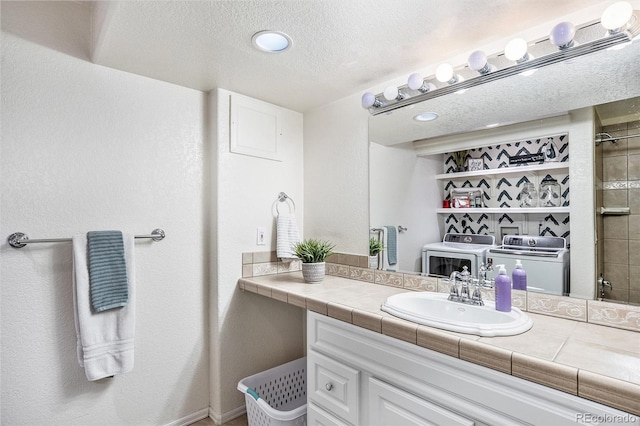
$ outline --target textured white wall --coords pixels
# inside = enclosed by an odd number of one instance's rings
[[[368,122],[369,113],[360,106],[360,94],[355,94],[304,114],[304,141],[305,229],[305,237],[328,239],[335,243],[337,251],[364,255],[368,254],[368,230],[369,218],[368,163],[369,159]]]
[[[88,382],[82,369],[77,365],[71,279],[71,243],[35,244],[16,251],[4,243],[0,246],[2,334],[1,372],[2,424],[128,425],[164,424],[208,408],[208,355],[205,221],[202,208],[208,198],[204,176],[204,113],[206,94],[96,65],[2,32],[2,92],[1,213],[0,234],[3,239],[16,230],[25,232],[32,238],[65,237],[95,229],[118,229],[143,235],[160,226],[168,233],[164,242],[136,242],[137,312],[134,371],[98,382]]]
[[[440,240],[441,230],[436,210],[441,204],[439,182],[435,180],[435,175],[442,172],[442,155],[423,157],[417,156],[411,143],[392,146],[384,146],[371,142],[369,151],[370,179],[370,226],[375,227],[389,225],[406,227],[407,231],[397,234],[398,265],[389,267],[402,271],[421,271],[422,245]],[[385,253],[385,266],[387,257]]]
[[[242,276],[242,252],[275,250],[275,219],[272,208],[279,192],[283,191],[295,201],[299,230],[304,233],[302,216],[306,209],[303,191],[302,171],[302,114],[274,106],[283,112],[282,145],[278,147],[284,161],[276,161],[229,152],[229,98],[233,93],[219,88],[210,94],[212,130],[215,128],[214,177],[216,208],[211,262],[215,271],[212,282],[211,331],[211,415],[216,420],[225,420],[244,409],[244,396],[235,388],[240,379],[303,355],[303,310],[251,293],[240,292],[237,288],[237,279]],[[256,227],[265,228],[267,245],[256,246]]]

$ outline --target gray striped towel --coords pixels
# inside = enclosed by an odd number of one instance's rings
[[[91,302],[94,312],[100,312],[111,309],[125,306],[128,301],[128,284],[122,231],[91,231],[87,233],[90,290]]]
[[[397,264],[397,232],[395,226],[385,226],[387,233],[387,248],[388,264],[393,265]]]

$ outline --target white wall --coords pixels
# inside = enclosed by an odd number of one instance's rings
[[[71,285],[71,243],[35,244],[16,250],[4,243],[0,246],[2,334],[1,372],[2,424],[126,425],[165,424],[195,413],[205,413],[208,406],[207,262],[207,219],[202,213],[209,197],[204,179],[206,162],[204,111],[206,96],[200,92],[96,65],[2,32],[2,123],[1,182],[2,188],[0,234],[4,238],[19,230],[33,238],[66,237],[97,229],[120,229],[127,233],[146,234],[156,227],[164,228],[168,237],[162,242],[137,241],[136,245],[137,311],[134,370],[130,373],[90,383],[76,361],[76,348]]]
[[[335,243],[337,251],[364,255],[368,254],[369,199],[368,194],[368,161],[369,156],[368,131],[368,119],[369,113],[360,106],[360,94],[355,94],[304,114],[304,159],[305,215],[304,220],[305,236],[330,240]]]
[[[440,224],[436,210],[442,203],[439,182],[435,180],[435,175],[442,172],[442,155],[418,157],[415,152],[411,143],[392,146],[385,146],[371,142],[369,151],[370,159],[369,181],[370,201],[370,224],[373,228],[387,225],[407,227],[406,231],[397,234],[397,244],[398,264],[389,267],[401,271],[421,271],[421,249],[424,244],[439,241],[441,233]],[[385,253],[385,265],[387,265],[387,257]]]
[[[237,279],[242,276],[242,253],[275,250],[275,219],[272,208],[279,192],[285,192],[295,201],[299,230],[304,235],[302,216],[306,209],[303,188],[303,173],[302,114],[274,106],[282,111],[283,119],[281,154],[283,162],[232,153],[229,149],[229,100],[232,92],[219,89],[210,94],[212,128],[215,132],[214,173],[213,179],[216,204],[215,209],[215,233],[211,260],[215,270],[212,281],[211,316],[211,417],[218,421],[232,417],[244,408],[244,396],[235,389],[240,379],[303,355],[303,310],[262,296],[237,290]],[[265,228],[267,245],[256,246],[256,227]]]

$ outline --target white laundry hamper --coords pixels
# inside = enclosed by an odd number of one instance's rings
[[[245,394],[246,407],[249,426],[306,426],[307,399],[306,390],[306,356],[290,362],[256,374],[243,379],[238,383],[237,389]]]

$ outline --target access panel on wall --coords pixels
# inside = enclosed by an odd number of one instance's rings
[[[277,106],[241,95],[233,94],[230,98],[230,152],[279,161],[282,161],[281,154],[281,139],[282,133],[281,126],[282,121],[280,111]]]

